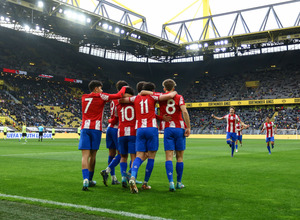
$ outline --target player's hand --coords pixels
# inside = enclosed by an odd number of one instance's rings
[[[167,115],[166,113],[164,116],[163,114],[163,120],[167,122],[171,121],[172,119],[172,117]]]
[[[189,136],[191,131],[190,128],[187,128],[186,127],[184,136],[187,137]]]
[[[212,114],[211,117],[214,118],[214,114]]]

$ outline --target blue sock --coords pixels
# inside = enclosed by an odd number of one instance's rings
[[[274,148],[274,144],[272,144],[272,150]]]
[[[238,149],[238,145],[236,145],[236,149]]]
[[[89,173],[88,169],[82,169],[82,173],[83,179],[89,179]]]
[[[148,161],[146,167],[145,173],[145,177],[144,181],[147,182],[148,182],[152,173],[152,172],[154,165],[154,159],[148,159]]]
[[[177,178],[177,182],[181,182],[183,173],[184,163],[182,162],[177,162],[176,165]]]
[[[128,173],[132,174],[131,173],[131,169],[132,161],[130,161]]]
[[[136,179],[138,171],[138,170],[143,161],[142,160],[142,159],[138,157],[133,161],[133,165],[131,171],[131,176],[134,176]]]
[[[165,164],[166,171],[169,182],[174,182],[173,179],[173,165],[172,161],[166,161]]]
[[[108,156],[108,165],[110,165],[110,164],[114,158],[113,156]],[[114,168],[110,170],[112,171],[110,172],[112,176],[115,175],[115,169]]]
[[[89,181],[92,181],[94,173],[94,171],[89,171]]]
[[[111,169],[111,175],[115,175],[115,167],[120,163],[121,155],[119,154],[116,156],[115,157],[109,165],[108,167]]]
[[[271,153],[271,151],[270,146],[267,146],[267,148],[269,152],[270,155]]]
[[[234,142],[232,142],[231,147],[231,155],[233,158],[234,151],[235,145],[234,147]]]
[[[127,172],[126,174],[127,166],[127,162],[121,162],[120,164],[120,168],[122,177],[126,177],[126,176]]]

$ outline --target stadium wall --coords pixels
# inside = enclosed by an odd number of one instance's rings
[[[216,135],[198,134],[192,134],[188,137],[192,139],[196,138],[203,139],[224,139],[225,141],[226,135]],[[54,137],[56,139],[76,139],[78,138],[78,134],[76,133],[56,133]],[[297,135],[275,135],[275,140],[278,139],[289,139],[294,140],[298,139]],[[265,139],[265,135],[243,135],[243,139]],[[3,139],[3,133],[0,133],[0,139]],[[106,138],[106,134],[102,134],[102,138]],[[163,134],[161,134],[160,133],[159,138],[163,138]]]

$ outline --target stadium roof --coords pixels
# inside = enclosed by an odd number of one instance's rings
[[[1,20],[10,24],[14,29],[19,30],[23,29],[29,32],[33,32],[39,29],[42,33],[43,37],[54,38],[65,38],[71,44],[79,46],[87,45],[111,50],[124,51],[139,57],[147,57],[168,62],[175,58],[200,56],[206,54],[210,54],[241,50],[243,50],[243,45],[248,45],[244,49],[257,48],[261,48],[263,44],[271,46],[277,45],[278,43],[287,45],[295,43],[294,39],[300,39],[300,12],[293,27],[284,27],[276,15],[274,7],[279,5],[300,2],[297,0],[249,9],[236,11],[222,14],[171,23],[163,26],[163,33],[166,26],[179,26],[176,38],[171,40],[166,33],[159,37],[147,32],[146,18],[138,14],[134,14],[126,9],[119,7],[118,9],[123,11],[125,17],[120,21],[116,21],[110,18],[77,7],[58,0],[44,0],[40,1],[32,0],[7,0],[0,3],[0,12]],[[270,9],[262,22],[262,27],[259,31],[251,32],[247,28],[247,24],[243,18],[242,14],[248,10],[258,10],[264,8]],[[187,28],[187,23],[196,20],[203,20],[207,19],[207,27],[212,25],[216,37],[208,39],[202,37],[207,33],[204,26],[201,36],[195,41]],[[226,36],[218,34],[218,28],[213,21],[219,17],[225,16],[229,14],[235,15],[236,17],[231,26],[230,33]],[[278,28],[266,31],[265,27],[272,11],[278,24]],[[135,16],[143,21],[141,28],[135,28],[129,16]],[[234,30],[239,19],[241,20],[246,33],[236,34]],[[181,41],[183,34],[187,39],[185,42]],[[103,0],[102,4],[112,4]],[[103,10],[100,6],[98,10]],[[9,21],[4,18],[6,16]]]

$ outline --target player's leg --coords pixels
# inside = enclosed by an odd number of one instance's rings
[[[128,142],[127,138],[129,137],[119,137],[118,140],[118,144],[121,156],[120,164],[120,168],[122,177],[122,186],[123,188],[127,188],[127,168],[128,150]]]
[[[238,152],[238,140],[236,140],[235,145],[236,152]]]
[[[89,190],[88,189],[89,183],[89,169],[88,171],[89,162],[90,150],[82,150],[82,170],[83,182],[83,186],[82,190],[85,191]]]
[[[270,155],[271,153],[270,142],[270,138],[266,138],[267,148]]]
[[[271,144],[273,150],[274,147],[274,137],[275,136],[271,137]]]
[[[132,164],[131,175],[131,177],[129,181],[130,187],[131,194],[132,193],[138,193],[138,190],[136,186],[136,179],[139,167],[140,167],[143,162],[143,159],[141,158],[145,158],[145,152],[137,151],[141,149],[137,148],[136,157]],[[139,142],[139,146],[141,146],[141,142]],[[138,141],[136,144],[138,145]]]
[[[233,157],[234,153],[236,138],[236,133],[232,133],[230,134],[232,142],[231,147],[231,157]]]
[[[96,158],[97,150],[91,150],[90,153],[88,168],[89,172],[89,187],[92,187],[96,185],[96,181],[93,181],[94,171],[95,170]]]
[[[240,145],[242,148],[242,135],[239,136]]]
[[[181,189],[185,187],[182,183],[182,179],[183,173],[184,164],[183,159],[184,151],[186,148],[186,138],[184,135],[185,130],[183,129],[179,129],[177,128],[178,132],[177,130],[176,144],[175,147],[177,163],[176,164],[177,182],[176,187],[177,189]]]
[[[146,144],[148,153],[148,159],[146,167],[145,174],[144,182],[142,186],[142,189],[151,189],[151,188],[148,184],[148,182],[152,173],[154,165],[154,162],[157,150],[158,150],[159,143],[158,136],[158,129],[156,128],[145,128],[147,129],[146,136],[147,140]]]
[[[229,146],[231,149],[232,144],[231,135],[230,137],[230,132],[226,132],[226,142]]]
[[[166,159],[165,165],[166,173],[168,178],[169,184],[169,191],[175,191],[173,176],[173,161],[172,163],[173,156],[173,152],[175,152],[175,140],[172,134],[172,128],[166,128],[164,132],[164,147]]]
[[[7,134],[8,133],[4,132],[4,136],[3,139],[6,140],[7,138]]]

